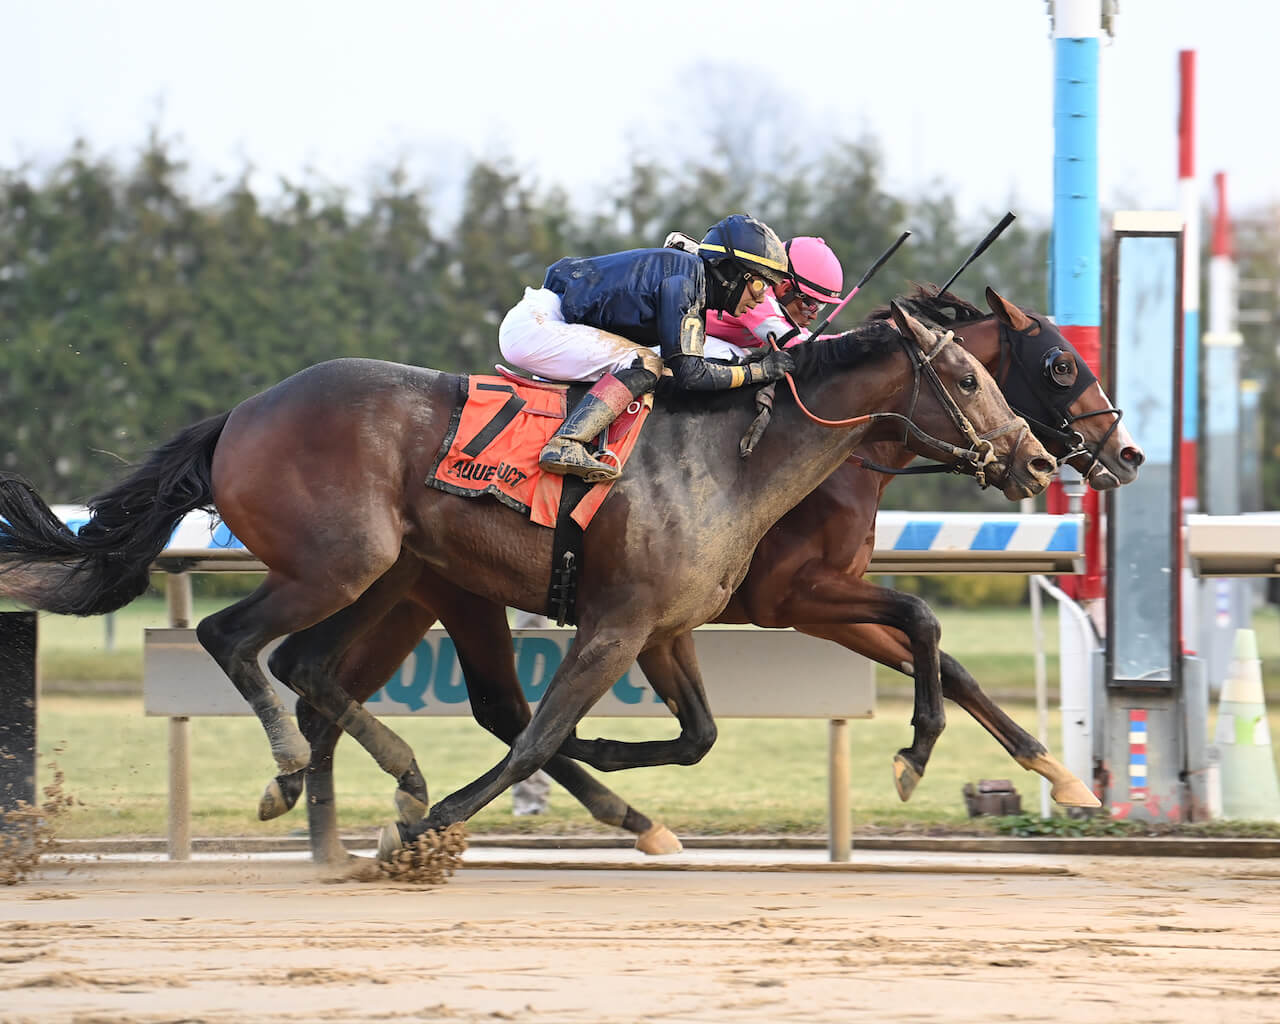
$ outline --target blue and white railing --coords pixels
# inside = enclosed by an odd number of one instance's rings
[[[960,573],[1071,573],[1079,571],[1082,558],[1083,517],[1079,515],[956,513],[931,513],[881,510],[877,517],[877,538],[871,566],[871,572],[915,574]],[[261,571],[262,567],[216,515],[194,511],[182,520],[156,563],[164,569],[193,571]],[[73,506],[54,506],[54,511],[75,530],[87,520],[87,510]]]

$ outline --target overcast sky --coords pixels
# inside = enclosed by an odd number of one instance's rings
[[[794,146],[827,132],[855,139],[867,132],[881,141],[890,188],[915,195],[941,179],[973,217],[1005,207],[1046,220],[1052,211],[1052,47],[1044,0],[833,0],[829,2],[542,0],[536,3],[228,0],[198,4],[176,0],[1,0],[0,165],[46,164],[82,135],[100,152],[127,159],[154,124],[180,143],[199,188],[253,165],[256,186],[311,171],[328,181],[360,187],[377,169],[402,159],[415,175],[446,186],[470,158],[508,156],[542,182],[567,186],[579,207],[589,208],[636,149],[671,154],[697,152],[717,114],[702,108],[712,94],[702,83],[709,68],[718,83],[740,80],[745,101],[772,103],[771,115]],[[1100,128],[1101,194],[1104,205],[1155,209],[1176,205],[1177,51],[1194,47],[1199,57],[1197,171],[1207,200],[1213,171],[1226,170],[1234,209],[1280,202],[1280,75],[1280,4],[1269,0],[1121,0],[1116,39],[1103,43]]]

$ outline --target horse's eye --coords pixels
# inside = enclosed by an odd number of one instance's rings
[[[1046,354],[1044,364],[1044,373],[1046,378],[1053,386],[1064,390],[1073,386],[1078,378],[1078,366],[1072,355],[1054,347]]]
[[[968,374],[959,381],[959,386],[964,393],[971,394],[977,391],[978,387],[978,381],[976,375],[972,374]]]

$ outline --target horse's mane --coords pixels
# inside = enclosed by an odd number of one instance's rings
[[[793,377],[798,381],[823,378],[835,370],[850,368],[875,361],[902,349],[902,337],[891,323],[881,320],[872,320],[856,326],[844,333],[821,341],[807,341],[787,349],[794,361]],[[745,404],[747,394],[754,396],[755,387],[716,392],[691,392],[678,389],[670,378],[664,377],[659,386],[659,394],[667,409],[692,408],[703,409]]]
[[[845,333],[822,340],[812,340],[793,346],[787,350],[796,362],[794,375],[797,379],[820,378],[827,376],[834,370],[853,367],[901,350],[902,337],[892,324],[877,319],[855,326]]]
[[[955,326],[989,318],[992,314],[981,310],[950,292],[938,293],[935,285],[916,283],[911,293],[896,300],[908,313],[932,327],[945,330]],[[890,308],[886,305],[874,309],[869,315],[868,320],[885,321],[891,317]]]

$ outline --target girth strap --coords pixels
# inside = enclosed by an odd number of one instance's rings
[[[553,538],[553,546],[545,614],[556,621],[558,625],[577,624],[576,609],[577,587],[583,561],[583,530],[570,515],[592,486],[580,477],[565,475]]]

